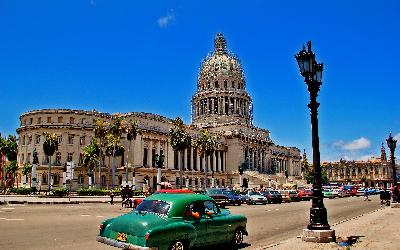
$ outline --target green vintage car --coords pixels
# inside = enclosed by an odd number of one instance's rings
[[[240,215],[231,215],[229,210],[219,209],[214,200],[209,196],[198,194],[158,194],[147,197],[134,211],[121,216],[103,221],[99,227],[100,231],[97,237],[97,241],[113,246],[125,249],[147,249],[170,250],[182,250],[189,249],[193,247],[202,247],[222,243],[227,243],[232,244],[229,248],[236,248],[242,244],[243,240],[243,235],[248,235],[246,229],[247,217]]]

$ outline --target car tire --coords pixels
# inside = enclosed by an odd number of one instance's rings
[[[234,233],[232,239],[231,243],[232,249],[239,249],[243,242],[243,230],[239,228],[237,228]]]
[[[239,206],[241,206],[242,203],[240,202],[236,204]]]
[[[180,240],[179,240],[172,242],[169,247],[168,250],[186,250],[187,248],[185,242]]]

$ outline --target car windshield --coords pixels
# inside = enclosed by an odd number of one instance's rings
[[[297,192],[295,191],[289,191],[290,194],[297,194]]]
[[[165,215],[168,213],[170,206],[171,205],[163,201],[155,200],[143,200],[137,207],[135,211],[139,212],[148,212],[155,213],[163,215]]]
[[[207,194],[222,194],[222,191],[221,190],[209,189],[211,190],[207,190]]]
[[[251,191],[253,192],[249,192],[249,195],[260,195],[260,193],[259,192]]]
[[[231,196],[236,196],[236,193],[232,191],[223,191],[223,194]]]
[[[268,192],[271,194],[280,194],[278,191],[272,190]]]

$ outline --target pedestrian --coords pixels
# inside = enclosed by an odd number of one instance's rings
[[[113,190],[110,190],[109,197],[110,195],[110,204],[113,205],[114,205],[114,200],[113,202],[114,194]]]
[[[369,201],[369,195],[368,197],[369,193],[368,195],[368,190],[366,187],[364,190],[364,201]]]

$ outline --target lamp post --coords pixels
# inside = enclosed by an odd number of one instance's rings
[[[163,166],[164,162],[164,160],[165,156],[161,153],[161,155],[156,154],[155,157],[156,164],[157,166],[157,190],[161,190],[161,170]]]
[[[303,240],[307,241],[322,242],[330,242],[335,240],[335,236],[334,230],[331,230],[327,218],[327,211],[323,203],[322,184],[322,173],[320,163],[319,141],[318,130],[318,108],[320,104],[317,102],[317,98],[322,82],[323,63],[316,63],[315,56],[311,49],[311,40],[307,44],[307,51],[303,44],[303,48],[299,53],[295,55],[301,74],[304,78],[306,84],[310,95],[310,103],[307,105],[310,110],[312,131],[312,138],[313,160],[314,172],[312,206],[310,210],[310,220],[306,230],[304,230]]]
[[[387,141],[387,144],[391,153],[390,160],[392,168],[393,189],[393,203],[397,203],[399,200],[399,192],[397,184],[397,179],[395,163],[394,154],[396,146],[397,140],[394,140],[390,132],[389,138],[385,141]]]

